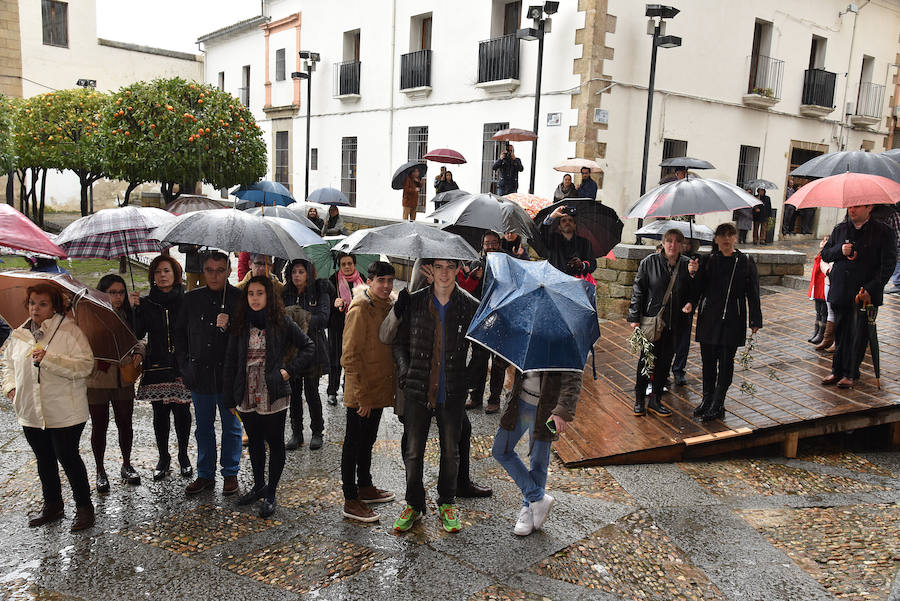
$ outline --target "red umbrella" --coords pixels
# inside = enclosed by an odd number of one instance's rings
[[[892,204],[900,202],[900,184],[886,177],[860,173],[849,172],[826,177],[809,182],[796,191],[786,202],[793,205],[798,209],[816,207],[832,207],[845,208],[873,204]]]
[[[500,130],[492,136],[492,140],[505,141],[533,141],[537,140],[538,135],[534,132],[529,130],[514,128],[510,128],[508,129]]]
[[[200,195],[180,195],[178,199],[168,204],[165,208],[166,211],[177,216],[184,214],[202,210],[223,209],[227,207],[219,201]]]
[[[465,158],[458,152],[451,149],[442,148],[429,151],[422,157],[426,160],[442,163],[455,164],[462,164],[467,162]]]
[[[0,204],[0,245],[19,250],[57,257],[66,258],[66,252],[55,244],[45,232],[12,206],[5,204]]]

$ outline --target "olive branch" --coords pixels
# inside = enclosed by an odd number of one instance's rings
[[[639,356],[643,355],[644,359],[644,363],[641,374],[649,378],[652,373],[655,360],[653,352],[653,344],[647,337],[641,328],[633,328],[633,332],[627,340],[631,353]]]

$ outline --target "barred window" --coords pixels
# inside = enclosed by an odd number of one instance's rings
[[[427,152],[428,138],[428,126],[413,126],[408,128],[408,161],[421,161]],[[418,200],[418,211],[425,211],[427,191],[430,187],[427,185],[421,185]]]
[[[285,66],[285,49],[277,49],[275,55],[275,77],[276,81],[282,81],[286,79]]]
[[[341,150],[342,148],[341,163],[341,190],[348,199],[352,207],[356,207],[357,175],[357,137],[342,137]]]
[[[496,172],[492,170],[492,165],[500,156],[507,146],[506,142],[493,140],[492,136],[498,132],[509,127],[509,122],[484,123],[483,136],[483,151],[482,158],[481,193],[495,193],[498,178]]]
[[[63,47],[68,47],[68,24],[67,13],[68,3],[54,0],[42,0],[42,18],[43,44],[47,45]]]

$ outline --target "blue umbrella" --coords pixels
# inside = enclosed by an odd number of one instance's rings
[[[277,182],[263,180],[247,186],[242,186],[231,193],[243,201],[256,203],[256,204],[268,206],[278,205],[285,206],[294,203],[295,201],[290,192],[285,186]]]
[[[488,253],[485,284],[481,302],[468,330],[467,337],[508,361],[524,372],[540,370],[563,371],[583,371],[588,355],[600,334],[596,309],[595,287],[587,282],[564,274],[545,261],[532,262],[515,259],[503,253]]]
[[[337,189],[329,187],[317,189],[310,193],[307,201],[325,205],[344,206],[350,206],[350,202],[344,193]]]

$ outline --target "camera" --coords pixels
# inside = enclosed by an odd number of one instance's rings
[[[562,213],[570,216],[575,217],[577,213],[577,208],[573,206],[566,206],[566,207],[562,209]]]

